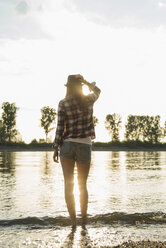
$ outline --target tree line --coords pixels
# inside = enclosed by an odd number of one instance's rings
[[[128,115],[125,125],[124,140],[127,141],[134,141],[149,142],[155,144],[160,143],[163,138],[166,137],[166,120],[163,127],[161,125],[161,119],[159,115],[154,116],[142,115],[144,116],[136,115]],[[2,114],[0,120],[0,143],[11,142],[15,142],[20,141],[19,138],[21,136],[19,132],[16,128],[16,119],[18,108],[15,103],[4,102],[1,107],[2,109]],[[48,142],[48,136],[49,132],[55,128],[57,113],[55,109],[48,106],[45,106],[40,109],[41,112],[40,125],[44,130],[45,136],[45,141]],[[105,121],[105,127],[108,131],[111,137],[111,141],[115,142],[120,141],[120,131],[122,127],[122,116],[118,114],[114,113],[115,114],[107,114]],[[98,123],[98,119],[95,115],[93,119],[95,127]]]
[[[166,122],[165,120],[164,125],[162,128],[161,123],[161,117],[158,115],[154,116],[142,115],[128,115],[126,124],[125,125],[124,141],[133,141],[148,142],[154,144],[160,143],[163,138],[166,137]],[[105,126],[111,135],[112,139],[112,141],[120,141],[120,130],[122,127],[122,119],[121,115],[114,113],[115,114],[110,114],[106,116]]]

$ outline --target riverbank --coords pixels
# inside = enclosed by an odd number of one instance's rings
[[[166,151],[166,147],[126,147],[114,146],[108,147],[96,146],[98,147],[92,146],[92,151],[116,151],[114,152],[123,151],[133,151],[137,152],[146,151],[152,152],[155,151]],[[0,146],[0,152],[20,152],[22,151],[26,152],[31,151],[35,152],[44,151],[53,151],[53,148],[48,146],[19,146],[15,145],[17,146]]]
[[[133,141],[123,142],[125,141],[121,142],[110,142],[106,143],[102,142],[94,142],[92,145],[92,150],[95,151],[166,151],[166,143],[162,143],[154,144],[145,142]],[[52,144],[53,143],[32,143],[28,144],[24,143],[6,143],[4,144],[0,144],[0,150],[1,152],[24,151],[53,151]]]
[[[39,147],[35,146],[24,146],[26,147],[22,146],[23,147],[19,146],[0,146],[0,152],[14,152],[29,151],[35,151],[33,152],[38,151],[53,151],[53,148],[51,147],[44,146],[40,147],[39,145]]]

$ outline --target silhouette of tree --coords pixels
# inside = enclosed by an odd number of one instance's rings
[[[152,143],[157,143],[161,140],[162,136],[162,129],[160,125],[160,116],[158,115],[156,116],[146,116],[146,120],[144,130],[144,140],[146,140]]]
[[[137,137],[136,132],[137,127],[136,123],[135,116],[131,115],[129,115],[127,119],[127,123],[125,125],[125,139],[128,141],[132,140],[136,140],[136,135]]]
[[[166,121],[164,122],[163,133],[163,137],[166,137]]]
[[[55,123],[56,114],[56,110],[53,108],[48,107],[50,106],[44,106],[41,110],[41,115],[42,115],[40,120],[41,122],[41,127],[45,128],[44,129],[44,130],[46,137],[46,143],[48,138],[48,133],[54,129],[55,127],[50,128],[51,124]]]
[[[32,144],[38,144],[38,141],[35,139],[34,139],[29,143]]]
[[[16,126],[16,114],[18,109],[15,104],[15,103],[4,102],[2,105],[2,111],[3,109],[2,116],[0,126],[0,138],[2,142],[9,141],[9,142],[13,140],[12,139],[16,137],[17,133]]]
[[[6,135],[5,128],[3,125],[3,123],[1,119],[0,122],[0,143],[4,143],[6,139]]]
[[[127,122],[125,126],[125,139],[129,141],[132,140],[136,141],[141,140],[143,140],[143,136],[144,124],[145,121],[144,116],[130,115],[129,115],[127,119]]]
[[[119,132],[121,127],[122,119],[120,115],[115,113],[113,114],[108,114],[106,117],[105,126],[106,128],[110,133],[112,137],[112,141],[119,141]]]
[[[155,116],[145,116],[129,115],[125,127],[125,139],[129,141],[129,140],[138,141],[147,141],[153,143],[157,143],[161,140],[162,136],[162,129],[160,125],[160,117],[159,115]]]

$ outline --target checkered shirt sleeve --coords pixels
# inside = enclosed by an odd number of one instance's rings
[[[60,146],[63,140],[64,128],[65,115],[63,107],[63,103],[64,102],[60,101],[58,107],[58,116],[57,125],[55,139],[53,147],[56,148],[58,148],[59,144]]]

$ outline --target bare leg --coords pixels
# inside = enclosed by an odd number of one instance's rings
[[[88,197],[87,184],[87,180],[89,172],[90,167],[90,163],[77,163],[78,180],[80,195],[80,205],[81,213],[83,221],[83,222],[85,221],[86,222],[87,213],[88,203]]]
[[[64,176],[65,196],[65,198],[69,214],[71,218],[72,224],[73,226],[76,225],[76,216],[75,205],[75,201],[73,192],[74,182],[74,167],[75,161],[72,159],[65,158],[61,158],[61,162]]]

